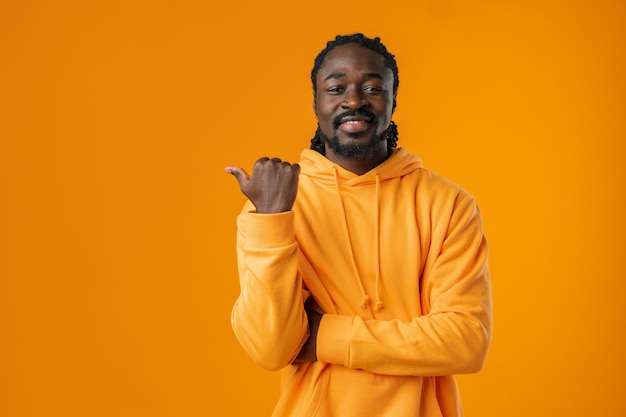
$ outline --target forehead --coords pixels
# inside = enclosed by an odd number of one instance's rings
[[[379,74],[386,81],[393,81],[393,75],[392,70],[384,65],[384,57],[375,51],[357,44],[346,44],[338,47],[329,52],[326,56],[317,74],[318,81],[324,81],[329,75],[338,73],[345,74],[357,73],[360,74]]]

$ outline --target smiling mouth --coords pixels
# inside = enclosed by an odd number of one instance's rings
[[[347,120],[340,123],[339,128],[341,130],[348,133],[360,133],[365,131],[369,129],[372,123],[368,120],[355,119],[357,120]]]
[[[376,116],[373,114],[365,110],[358,110],[344,113],[336,117],[333,122],[335,129],[338,129],[347,133],[361,133],[366,131],[376,124]]]

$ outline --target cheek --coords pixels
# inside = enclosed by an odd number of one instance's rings
[[[333,114],[332,110],[325,108],[322,106],[318,106],[316,109],[316,115],[318,119],[318,121],[320,125],[328,126],[332,126]]]
[[[387,122],[390,120],[393,112],[393,102],[391,101],[388,103],[381,104],[381,105],[378,109],[379,118]]]
[[[385,114],[380,116],[377,131],[378,135],[382,133],[388,128],[391,121],[392,116],[391,112],[386,112]]]

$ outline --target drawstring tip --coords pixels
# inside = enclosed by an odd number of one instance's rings
[[[369,301],[369,296],[367,295],[363,295],[361,305],[360,303],[360,307],[363,309],[366,309],[368,305]]]
[[[367,295],[363,295],[360,306],[362,309],[366,309],[370,301],[370,297]],[[380,300],[378,300],[373,307],[374,311],[378,312],[382,310],[384,307],[384,303]]]

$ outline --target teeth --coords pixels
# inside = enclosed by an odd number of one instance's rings
[[[356,124],[365,122],[366,121],[358,120],[349,120],[351,121],[346,121],[342,123],[349,124]]]

